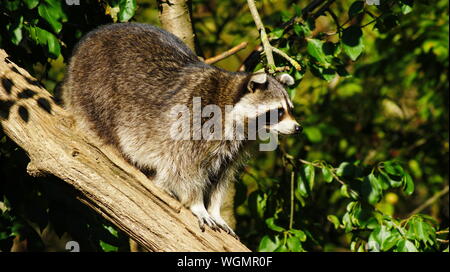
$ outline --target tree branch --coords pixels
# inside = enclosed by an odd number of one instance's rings
[[[181,206],[179,202],[169,196],[154,185],[139,171],[124,161],[114,149],[84,135],[76,130],[72,117],[54,102],[53,98],[28,72],[11,62],[4,51],[0,49],[0,124],[5,133],[22,148],[26,151],[31,161],[28,167],[29,173],[33,175],[52,174],[70,184],[82,194],[81,200],[114,224],[142,246],[149,251],[249,251],[243,244],[224,232],[215,232],[208,228],[205,232],[201,232],[196,219],[190,211]]]
[[[269,68],[269,69],[272,73],[276,66],[274,60],[272,52],[272,47],[268,39],[268,37],[261,19],[255,4],[254,0],[247,0],[248,6],[252,15],[254,21],[260,34],[261,40],[266,57]]]
[[[449,187],[447,184],[447,186],[442,189],[442,190],[438,192],[421,205],[412,211],[409,215],[410,216],[421,212],[425,209],[431,205],[439,199],[445,195],[449,193]]]
[[[248,44],[247,42],[243,42],[238,45],[216,56],[209,58],[205,60],[205,63],[210,64],[212,64],[222,60],[244,49]]]
[[[273,52],[274,52],[279,55],[286,59],[286,60],[290,62],[290,63],[296,70],[300,71],[301,69],[301,67],[299,63],[293,59],[287,54],[279,49],[275,47],[272,47]]]

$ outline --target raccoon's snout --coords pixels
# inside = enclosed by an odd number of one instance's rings
[[[301,125],[298,124],[295,120],[289,119],[285,119],[274,125],[269,126],[268,129],[276,133],[288,135],[301,133],[303,129]]]

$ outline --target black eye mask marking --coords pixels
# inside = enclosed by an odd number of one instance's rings
[[[272,125],[276,124],[284,117],[285,111],[283,108],[277,108],[279,109],[275,109],[268,111],[265,113],[258,116],[258,121],[261,122],[266,125]]]

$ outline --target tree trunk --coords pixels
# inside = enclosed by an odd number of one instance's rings
[[[166,30],[170,32],[182,40],[190,48],[195,52],[195,47],[193,27],[192,26],[190,12],[189,1],[185,0],[158,0],[159,12],[159,17],[162,27]]]
[[[115,150],[83,135],[74,129],[74,122],[71,116],[55,103],[53,98],[28,72],[11,62],[4,51],[0,49],[0,124],[5,133],[22,148],[26,151],[31,160],[27,168],[28,173],[33,176],[51,174],[56,176],[75,187],[82,195],[81,200],[114,224],[142,246],[149,251],[249,251],[243,244],[224,232],[215,232],[208,228],[202,233],[195,217],[177,201],[156,187],[139,171],[124,161]]]

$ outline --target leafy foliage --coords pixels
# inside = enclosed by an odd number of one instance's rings
[[[297,81],[289,92],[295,103],[295,114],[304,126],[302,137],[285,137],[280,139],[280,148],[275,152],[256,154],[239,178],[235,200],[238,233],[244,243],[256,251],[334,251],[338,250],[411,252],[420,251],[448,251],[448,195],[441,194],[448,186],[448,125],[449,121],[448,72],[448,2],[443,0],[433,2],[404,0],[380,1],[380,5],[370,5],[365,1],[326,1],[311,11],[307,2],[280,1],[256,1],[272,44],[300,64],[301,69],[295,69],[283,56],[275,55],[276,66],[285,68]],[[109,251],[130,250],[126,237],[77,201],[74,192],[53,178],[31,178],[26,175],[27,155],[0,132],[0,250],[6,250],[27,240],[28,250],[51,250],[43,232],[55,232],[62,245],[70,239],[80,242],[82,250]],[[152,1],[120,0],[84,1],[78,6],[55,0],[9,0],[0,2],[0,46],[10,54],[15,62],[26,68],[51,91],[62,78],[65,64],[75,43],[87,32],[99,25],[112,22],[139,21],[157,24],[157,8]],[[213,56],[243,41],[250,41],[247,49],[216,64],[228,70],[236,70],[259,43],[257,32],[244,0],[195,0],[193,4],[193,20],[197,38],[198,53],[205,57]],[[420,213],[413,211],[435,195],[442,196]],[[264,56],[247,70],[256,70],[266,67]]]

